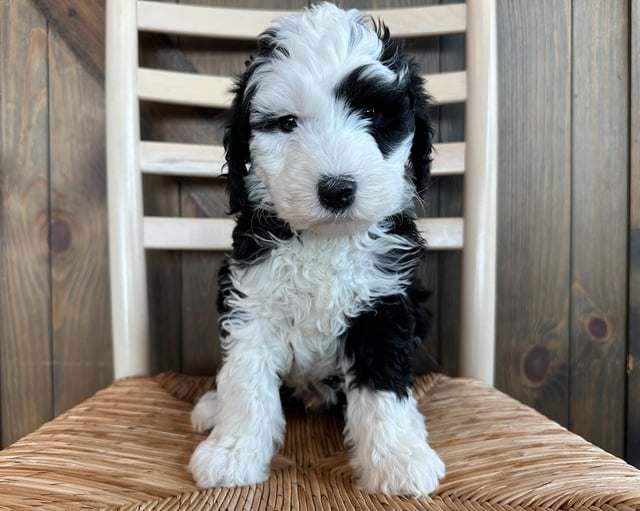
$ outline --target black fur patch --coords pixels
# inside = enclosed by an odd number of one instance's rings
[[[425,242],[417,228],[413,215],[408,212],[404,211],[385,219],[386,229],[389,234],[398,235],[413,242],[413,248],[409,250],[394,249],[379,257],[378,262],[378,267],[383,270],[392,273],[396,273],[398,267],[407,267],[411,266],[416,268],[424,254]]]
[[[415,271],[424,251],[423,242],[412,215],[404,212],[386,219],[388,232],[401,236],[414,242],[416,248],[408,250],[395,250],[381,256],[378,263],[379,268],[390,273],[396,273],[399,267],[413,267],[412,281],[405,294],[391,296],[380,298],[371,309],[353,320],[346,334],[345,341],[345,356],[353,362],[350,371],[353,377],[353,386],[392,391],[400,397],[407,397],[412,377],[412,360],[415,350],[429,334],[431,318],[423,303],[428,299],[429,295],[416,278]]]
[[[419,67],[413,60],[405,54],[402,41],[395,41],[391,38],[389,29],[381,21],[373,23],[379,38],[383,44],[383,51],[379,61],[390,69],[397,73],[404,68],[408,73],[404,88],[410,100],[411,108],[415,123],[415,131],[410,156],[410,161],[413,171],[413,178],[418,194],[422,195],[427,188],[430,173],[432,145],[434,134],[428,112],[429,103],[431,99],[425,92],[425,85],[420,73]]]
[[[409,97],[405,92],[395,84],[383,83],[374,76],[363,76],[368,67],[362,66],[353,71],[340,82],[335,89],[335,94],[337,98],[344,100],[352,111],[357,112],[369,120],[369,129],[383,155],[387,156],[413,131],[414,123]]]
[[[412,358],[415,351],[428,331],[428,315],[419,302],[424,294],[417,289],[408,291],[407,295],[398,295],[380,298],[373,309],[354,319],[345,337],[345,355],[352,363],[349,372],[353,378],[351,386],[381,391],[391,391],[401,398],[408,397],[412,379]]]
[[[275,53],[286,54],[286,50],[277,45],[278,34],[276,29],[269,29],[262,33],[258,41],[258,49],[256,55],[245,62],[246,66],[246,71],[235,79],[235,84],[232,90],[233,98],[230,110],[231,121],[226,128],[223,140],[227,165],[227,189],[229,196],[230,214],[237,213],[245,207],[247,199],[246,187],[244,179],[248,173],[248,166],[250,162],[250,154],[249,143],[251,136],[250,115],[251,103],[256,89],[248,86],[249,79],[259,67],[273,58]]]
[[[287,222],[278,217],[275,213],[257,209],[247,204],[239,215],[232,236],[232,245],[233,249],[232,258],[235,264],[247,265],[262,261],[269,256],[271,250],[282,241],[292,238],[293,234]]]

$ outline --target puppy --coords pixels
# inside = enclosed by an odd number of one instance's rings
[[[236,84],[230,123],[224,137],[231,213],[237,216],[232,253],[219,274],[219,306],[224,362],[217,379],[217,389],[203,396],[191,415],[196,430],[214,429],[193,453],[189,467],[199,487],[247,485],[267,480],[273,452],[283,441],[286,428],[278,390],[284,383],[312,409],[334,404],[346,392],[345,439],[351,450],[351,464],[359,486],[367,491],[419,496],[433,491],[444,474],[444,464],[427,443],[427,430],[411,393],[411,361],[413,352],[427,332],[429,319],[421,304],[427,296],[416,280],[416,268],[423,253],[423,241],[414,222],[413,201],[425,189],[429,176],[432,136],[423,84],[416,66],[391,39],[387,28],[355,10],[344,11],[327,2],[281,20],[261,35],[257,52]]]

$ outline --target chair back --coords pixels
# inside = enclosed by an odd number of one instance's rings
[[[138,32],[152,32],[234,40],[253,40],[279,16],[287,14],[283,11],[238,9],[187,5],[141,0],[107,0],[106,110],[107,114],[107,165],[114,365],[116,378],[150,372],[149,322],[145,249],[230,250],[233,220],[225,218],[146,217],[143,212],[143,174],[216,177],[222,172],[224,153],[222,146],[148,141],[140,138],[140,101],[226,108],[230,106],[231,77],[144,68],[138,64]],[[435,144],[436,155],[432,169],[432,176],[464,174],[464,218],[420,218],[418,225],[431,250],[463,250],[461,368],[463,374],[492,382],[495,332],[496,142],[495,13],[494,0],[470,0],[466,3],[367,11],[386,22],[394,38],[428,37],[466,32],[467,70],[425,75],[429,93],[439,105],[465,102],[465,142]]]

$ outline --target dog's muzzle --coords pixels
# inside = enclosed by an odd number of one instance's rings
[[[318,184],[318,196],[320,204],[328,210],[334,213],[338,213],[346,209],[354,203],[355,199],[357,186],[356,181],[346,176],[326,176],[321,178]]]

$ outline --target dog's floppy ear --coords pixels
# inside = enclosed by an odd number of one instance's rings
[[[229,196],[230,214],[237,213],[243,209],[247,200],[247,193],[244,179],[248,172],[247,165],[250,160],[249,140],[251,132],[249,118],[249,102],[246,96],[248,80],[251,74],[251,69],[249,65],[244,74],[236,81],[236,85],[233,91],[234,97],[230,108],[231,120],[226,129],[223,141],[227,165],[227,189]]]
[[[431,164],[432,142],[434,133],[428,112],[430,97],[425,93],[424,82],[420,75],[419,66],[409,57],[404,53],[403,42],[392,39],[388,27],[382,22],[373,20],[373,24],[383,45],[383,51],[380,59],[383,64],[398,74],[398,76],[403,76],[402,81],[410,101],[412,111],[415,121],[415,132],[411,149],[409,161],[412,172],[412,177],[417,193],[421,195],[426,189],[428,184]]]
[[[419,75],[417,64],[411,63],[409,67],[409,72],[408,93],[411,100],[412,108],[415,121],[415,131],[409,158],[411,167],[413,174],[413,180],[417,193],[421,195],[426,191],[429,180],[431,165],[432,146],[434,134],[428,110],[430,98],[425,92],[423,79]]]
[[[232,91],[234,95],[230,110],[231,120],[226,129],[223,141],[228,172],[227,179],[227,189],[229,196],[230,214],[240,212],[248,201],[245,179],[249,171],[248,166],[250,162],[250,150],[249,146],[251,135],[250,115],[251,111],[251,101],[256,87],[249,84],[250,79],[258,68],[273,58],[274,54],[278,53],[286,56],[286,50],[277,46],[277,30],[272,28],[265,31],[260,35],[258,42],[258,50],[255,56],[246,62],[246,71],[236,79],[235,86]]]

